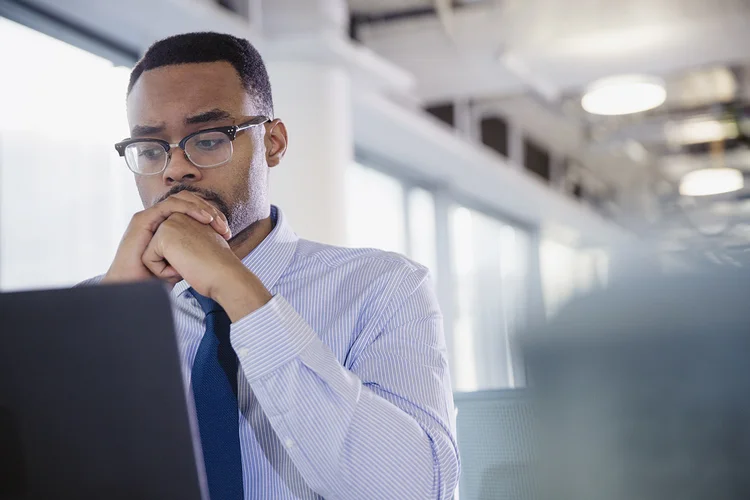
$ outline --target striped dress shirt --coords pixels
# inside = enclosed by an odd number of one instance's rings
[[[238,387],[238,414],[245,495],[246,499],[451,499],[459,479],[459,460],[455,436],[455,417],[441,315],[426,268],[396,254],[376,250],[340,248],[300,239],[288,226],[281,211],[272,206],[273,229],[267,238],[242,261],[274,296],[266,305],[231,325],[230,340],[239,358]],[[186,388],[189,392],[191,369],[205,329],[204,313],[188,289],[190,285],[183,280],[174,287],[170,295]],[[100,276],[85,284],[98,283]]]

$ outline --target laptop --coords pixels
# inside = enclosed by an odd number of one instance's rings
[[[88,499],[208,499],[194,415],[184,388],[168,295],[162,283],[147,283],[0,294],[0,500],[65,498]]]

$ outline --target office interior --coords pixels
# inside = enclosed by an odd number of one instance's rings
[[[464,461],[460,498],[505,498],[505,493],[481,493],[484,456],[471,455],[480,440],[502,435],[518,416],[516,409],[496,419],[500,408],[519,397],[527,382],[518,342],[528,330],[552,321],[570,303],[637,273],[682,273],[706,265],[725,270],[740,270],[750,263],[750,191],[744,180],[750,170],[750,65],[750,8],[743,0],[630,0],[219,0],[0,0],[0,292],[69,287],[106,271],[131,215],[142,208],[131,174],[111,145],[129,135],[124,100],[130,69],[152,42],[174,33],[216,30],[249,39],[263,55],[271,77],[276,115],[285,121],[290,137],[288,154],[270,176],[271,196],[300,237],[349,247],[375,247],[403,254],[431,269],[442,310],[453,385],[459,410],[459,440]],[[461,441],[463,403],[468,427],[487,429]],[[511,447],[523,456],[523,443],[515,440]]]

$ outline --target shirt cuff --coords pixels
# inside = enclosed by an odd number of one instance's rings
[[[232,345],[237,353],[242,368],[249,382],[255,381],[281,367],[299,356],[311,342],[317,338],[317,334],[290,304],[280,295],[275,295],[267,304],[231,325],[230,338]]]

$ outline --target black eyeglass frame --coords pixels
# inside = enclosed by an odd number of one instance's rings
[[[210,128],[197,131],[190,134],[183,138],[179,143],[173,144],[163,140],[154,138],[129,138],[115,144],[114,146],[120,157],[124,157],[127,146],[134,143],[145,142],[152,142],[161,145],[169,157],[164,167],[161,171],[147,174],[136,172],[139,175],[156,175],[162,173],[167,167],[171,158],[171,150],[178,147],[184,151],[186,143],[193,137],[200,134],[210,132],[221,132],[227,135],[230,141],[234,141],[240,131],[269,122],[271,118],[264,116],[256,116],[250,120],[237,125]],[[211,168],[222,165],[229,161],[231,157],[226,162],[209,167],[196,166],[200,168]]]

